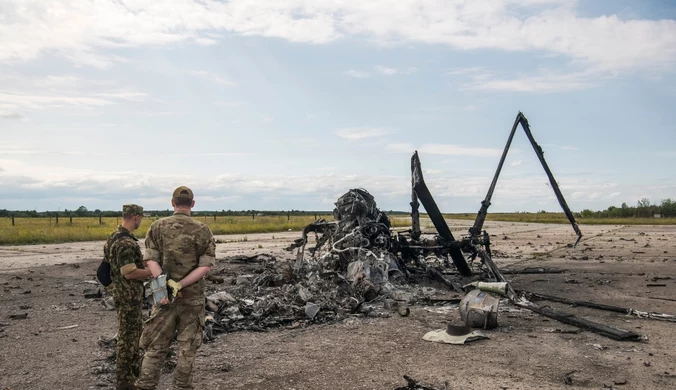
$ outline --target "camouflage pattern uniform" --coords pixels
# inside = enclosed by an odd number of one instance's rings
[[[110,263],[111,283],[106,289],[112,296],[114,300],[118,319],[118,338],[116,346],[116,369],[117,389],[134,389],[134,382],[138,376],[140,371],[139,339],[142,331],[142,316],[143,282],[138,280],[128,280],[123,276],[139,268],[144,268],[143,257],[136,238],[125,228],[120,226],[111,235],[104,246],[104,257]],[[126,214],[142,215],[142,207],[135,205],[125,205],[122,210]],[[111,244],[114,237],[121,233],[130,234],[117,239]]]
[[[144,328],[140,343],[145,352],[141,368],[141,375],[135,386],[141,389],[156,389],[160,376],[160,372],[172,340],[176,336],[178,344],[178,359],[173,378],[174,389],[192,389],[192,373],[197,350],[202,345],[202,337],[205,321],[204,307],[205,297],[204,286],[205,282],[203,278],[197,282],[181,289],[177,298],[170,304],[155,306]],[[147,232],[145,243],[145,260],[153,260],[158,262],[169,279],[179,281],[199,266],[215,266],[215,243],[212,233],[207,225],[194,219],[185,213],[176,212],[171,216],[155,221]]]

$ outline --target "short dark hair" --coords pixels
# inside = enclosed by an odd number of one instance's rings
[[[176,206],[185,207],[191,207],[192,205],[192,199],[184,198],[175,198],[177,197],[173,198],[173,199]]]

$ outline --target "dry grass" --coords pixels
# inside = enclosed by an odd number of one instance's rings
[[[518,222],[541,223],[569,224],[569,222],[564,213],[488,213],[486,220],[491,221]],[[600,225],[676,225],[676,218],[588,218],[576,217],[577,224]],[[464,213],[462,214],[444,214],[444,217],[450,219],[473,220],[477,217],[475,213]]]
[[[116,218],[103,218],[101,226],[97,217],[74,217],[71,225],[68,218],[61,217],[57,226],[54,218],[16,218],[15,226],[11,226],[11,218],[0,219],[0,245],[13,245],[103,240],[115,229],[120,220]],[[239,234],[289,231],[300,231],[308,224],[314,221],[314,216],[293,216],[289,219],[285,216],[258,216],[254,219],[250,216],[232,216],[206,217],[200,216],[195,218],[206,223],[214,234]],[[486,220],[493,221],[551,223],[569,223],[563,213],[532,213],[528,214],[516,213],[489,213]],[[579,224],[644,225],[676,225],[676,218],[576,218]],[[393,227],[410,227],[410,217],[404,216],[391,217]],[[139,237],[144,237],[149,226],[155,218],[145,218],[141,226],[135,233]],[[467,213],[463,214],[444,214],[445,218],[451,219],[474,220],[475,214]],[[330,220],[334,219],[329,215],[322,215],[318,217]],[[426,220],[426,216],[421,215],[422,220]]]
[[[71,224],[68,218],[61,217],[58,226],[53,218],[15,218],[15,226],[11,226],[11,218],[0,219],[0,245],[14,245],[102,240],[107,238],[120,222],[119,218],[103,218],[100,226],[98,217],[74,217]],[[200,216],[195,219],[206,223],[214,234],[236,234],[259,233],[302,230],[306,225],[314,221],[314,216],[291,216],[288,220],[286,216],[258,216],[254,219],[250,216],[230,216],[206,217]],[[143,220],[140,228],[133,233],[139,237],[144,237],[147,229],[155,218],[147,218]],[[405,226],[409,224],[409,219],[392,218],[393,226]],[[333,220],[332,216],[322,214],[319,218]]]

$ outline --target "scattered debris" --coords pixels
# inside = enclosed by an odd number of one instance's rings
[[[403,376],[407,382],[406,386],[397,387],[393,390],[412,390],[416,389],[421,390],[449,390],[450,388],[448,382],[445,383],[444,387],[435,387],[416,380],[406,375]]]
[[[599,304],[594,302],[573,300],[565,298],[523,291],[522,293],[531,299],[539,299],[568,304],[572,306],[576,306],[587,307],[601,310],[634,315],[640,318],[646,318],[665,321],[676,322],[676,316],[668,314],[652,312],[647,312],[629,308],[625,308],[611,305]]]
[[[530,267],[522,269],[506,269],[501,271],[503,275],[516,274],[559,274],[567,272],[566,270],[556,268],[536,267]]]
[[[442,343],[453,344],[465,344],[465,343],[483,339],[487,339],[490,338],[478,330],[474,330],[467,326],[457,326],[450,324],[448,324],[446,329],[440,329],[428,332],[423,336],[423,340]]]
[[[658,297],[646,297],[650,299],[661,300],[668,301],[672,301],[676,302],[676,299],[672,298]]]
[[[20,320],[27,319],[28,315],[28,313],[24,313],[22,314],[13,314],[9,315],[9,318],[15,320]]]
[[[97,288],[98,289],[85,289],[83,293],[85,298],[88,299],[93,299],[102,298],[103,296],[102,292],[101,290]]]
[[[573,370],[563,375],[563,381],[565,385],[573,385],[573,380],[572,375],[577,372],[577,370]]]
[[[114,298],[111,296],[104,298],[101,302],[105,309],[108,310],[115,310],[115,307]]]
[[[544,331],[548,333],[572,334],[578,334],[582,332],[582,330],[578,328],[563,329],[557,328],[545,328]]]
[[[64,330],[71,329],[79,327],[78,323],[73,325],[65,326],[54,328],[57,330]]]

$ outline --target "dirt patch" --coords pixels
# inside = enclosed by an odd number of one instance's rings
[[[676,387],[676,324],[556,304],[554,306],[593,320],[649,336],[646,343],[614,341],[589,332],[561,333],[572,328],[524,310],[501,311],[498,329],[484,332],[491,338],[462,346],[431,343],[421,339],[427,331],[444,327],[448,321],[460,321],[456,310],[437,313],[416,305],[408,317],[372,318],[349,318],[338,323],[264,332],[240,332],[224,334],[200,349],[195,372],[195,387],[213,389],[391,389],[405,385],[404,374],[438,387],[447,381],[450,388],[556,389],[561,388],[629,388],[658,389]],[[115,311],[107,311],[98,299],[84,299],[83,290],[97,287],[92,285],[103,242],[0,247],[0,389],[70,389],[113,388],[106,373],[99,370],[111,350],[99,346],[98,339],[115,335]],[[568,271],[560,274],[508,275],[515,288],[645,310],[676,314],[676,302],[652,298],[676,299],[676,226],[582,226],[585,237],[576,249],[567,247],[576,238],[569,226],[491,222],[486,227],[492,237],[495,261],[502,267],[554,266]],[[220,236],[217,257],[266,253],[285,259],[294,256],[283,249],[300,234],[287,232],[273,234]],[[247,271],[248,265],[219,261],[217,268],[226,276],[225,283]],[[467,231],[468,221],[448,221],[453,232]],[[164,375],[160,389],[170,388],[170,375]],[[28,314],[25,319],[10,319],[10,315]]]

